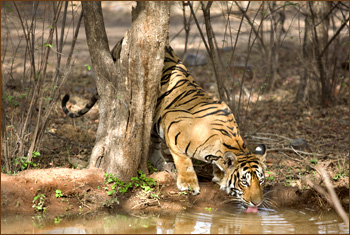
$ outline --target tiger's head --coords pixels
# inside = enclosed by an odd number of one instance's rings
[[[261,205],[263,201],[263,192],[265,177],[264,178],[265,164],[264,164],[266,153],[266,146],[262,144],[257,147],[253,153],[245,153],[241,155],[236,155],[230,151],[226,152],[223,157],[226,163],[227,167],[224,177],[220,184],[222,189],[226,190],[227,193],[237,197],[239,199],[247,206],[254,207]]]

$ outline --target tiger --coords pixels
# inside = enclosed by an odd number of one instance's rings
[[[167,164],[162,154],[161,147],[162,141],[166,144],[173,158],[177,174],[176,185],[180,191],[189,190],[194,196],[200,193],[198,178],[193,168],[192,159],[196,159],[213,165],[213,182],[219,184],[220,188],[230,195],[235,196],[248,207],[257,207],[263,203],[263,195],[266,148],[264,144],[259,144],[253,152],[249,151],[241,135],[236,121],[230,109],[225,102],[211,98],[197,83],[171,47],[166,45],[163,71],[160,83],[160,93],[157,99],[151,134],[151,139],[149,159],[153,166],[159,170],[164,169]],[[62,109],[67,116],[74,118],[82,116],[96,103],[98,94],[96,93],[85,107],[76,113],[70,112],[66,106],[70,96],[66,94],[62,100]],[[118,47],[114,47],[111,55],[115,58],[113,51]],[[119,41],[119,52],[121,44]]]

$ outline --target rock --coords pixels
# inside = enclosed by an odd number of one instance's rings
[[[209,62],[208,61],[207,57],[201,54],[193,54],[189,53],[185,55],[184,64],[190,66],[198,66],[205,65]]]
[[[309,150],[309,147],[307,141],[303,138],[298,138],[296,139],[295,139],[290,142],[290,146],[294,148],[294,149],[301,150]]]
[[[162,172],[155,172],[149,176],[151,177],[149,178],[152,178],[158,181],[159,184],[162,185],[171,184],[169,183],[175,182],[174,179],[169,172],[165,171],[160,171]]]

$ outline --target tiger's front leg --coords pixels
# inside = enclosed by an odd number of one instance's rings
[[[192,163],[191,158],[184,154],[180,153],[176,153],[170,150],[171,154],[172,154],[177,171],[177,186],[179,190],[187,190],[191,191],[192,195],[196,195],[200,193],[200,190],[196,173],[195,172]]]
[[[224,177],[224,173],[217,165],[213,164],[212,167],[213,165],[213,176],[212,181],[216,183],[220,182],[223,178]]]
[[[212,167],[213,165],[213,176],[212,181],[220,185],[220,189],[223,190],[227,189],[226,188],[226,185],[224,181],[223,180],[225,176],[225,174],[217,165],[213,164]]]

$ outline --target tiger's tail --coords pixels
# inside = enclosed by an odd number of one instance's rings
[[[62,109],[65,114],[71,118],[77,118],[82,116],[88,112],[94,105],[97,101],[98,99],[98,95],[96,92],[91,98],[88,104],[82,109],[75,113],[69,111],[66,105],[70,98],[71,97],[67,94],[63,97],[61,105],[62,105]]]

